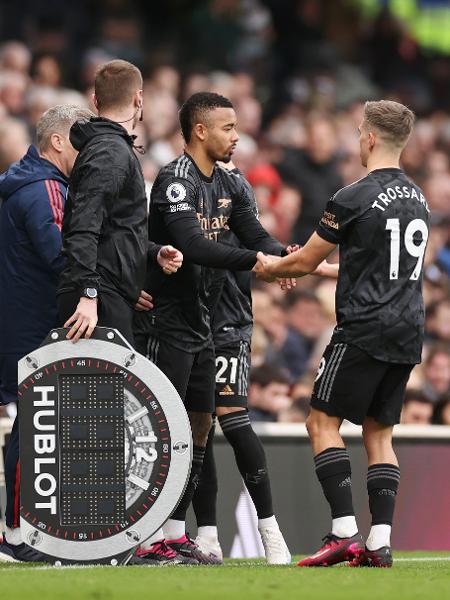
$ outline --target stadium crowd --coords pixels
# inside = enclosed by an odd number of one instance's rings
[[[110,15],[78,56],[79,69],[69,68],[65,60],[68,42],[36,18],[34,34],[0,45],[0,173],[25,154],[34,137],[36,122],[45,110],[57,104],[68,103],[91,108],[92,81],[97,65],[116,57],[134,61],[144,69],[145,112],[137,130],[139,142],[147,152],[140,156],[148,192],[160,167],[179,155],[183,146],[177,116],[180,103],[194,92],[209,90],[231,98],[238,114],[240,139],[233,160],[253,184],[263,226],[283,243],[304,243],[312,233],[331,194],[366,174],[360,164],[357,128],[361,119],[363,99],[385,97],[408,103],[418,116],[414,132],[403,156],[403,168],[424,189],[433,220],[425,262],[426,340],[423,363],[412,370],[403,417],[405,423],[450,423],[450,115],[442,110],[441,80],[450,67],[448,62],[435,58],[432,71],[425,67],[431,63],[397,22],[384,13],[366,32],[355,35],[364,56],[352,61],[352,43],[336,34],[334,47],[323,40],[319,29],[321,2],[299,1],[295,18],[288,28],[279,7],[293,2],[213,0],[192,14],[190,37],[197,44],[187,44],[186,57],[169,56],[162,45],[151,48],[153,58],[149,61],[141,23],[134,14]],[[334,325],[334,281],[308,276],[298,281],[296,290],[286,294],[275,286],[255,281],[253,300],[255,326],[253,335],[250,404],[253,420],[304,422],[315,372]],[[176,31],[170,30],[165,38],[181,42]],[[282,41],[277,34],[281,19],[286,32]],[[388,58],[382,63],[378,49],[381,45]]]

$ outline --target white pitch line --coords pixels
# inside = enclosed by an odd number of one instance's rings
[[[410,557],[412,558],[403,557],[395,558],[395,554],[394,557],[394,563],[397,562],[418,562],[439,561],[450,561],[450,556],[434,557]]]
[[[13,567],[6,569],[0,569],[0,571],[12,572],[16,572],[20,571],[24,572],[33,571],[60,570],[66,570],[110,568],[117,568],[113,566],[104,564],[105,565],[61,565],[63,566],[48,565],[29,567],[21,566]],[[403,557],[395,558],[394,554],[394,566],[396,562],[423,562],[450,561],[450,556],[434,557],[410,557],[412,558]],[[269,566],[264,561],[252,562],[254,563],[242,562],[226,562],[223,566],[242,567],[246,567],[250,566],[254,567],[263,566]],[[183,565],[179,567],[185,569],[187,565]],[[146,566],[144,565],[129,565],[132,566]],[[288,566],[295,566],[294,562]],[[118,565],[119,567],[123,567],[123,565]],[[343,564],[339,566],[347,566]]]

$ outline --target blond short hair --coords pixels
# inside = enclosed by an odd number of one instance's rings
[[[398,102],[387,100],[382,100],[378,101],[366,101],[364,108],[364,123],[370,128],[375,128],[383,141],[390,145],[401,148],[405,146],[411,133],[415,119],[414,113],[406,106]]]

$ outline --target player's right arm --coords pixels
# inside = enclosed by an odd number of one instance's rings
[[[339,266],[329,265],[324,262],[327,257],[346,236],[349,228],[359,214],[353,205],[351,192],[344,188],[329,201],[317,228],[303,248],[279,260],[269,260],[259,254],[259,263],[254,269],[259,278],[271,281],[276,277],[299,277],[312,273],[318,269],[320,274],[337,278]]]
[[[152,189],[151,196],[151,203],[161,214],[165,225],[175,246],[181,251],[185,259],[191,262],[208,267],[236,270],[251,270],[256,263],[256,251],[241,249],[207,239],[204,236],[197,216],[195,198],[195,190],[193,184],[187,179],[174,178],[173,176],[161,176]]]
[[[267,256],[262,253],[258,253],[258,263],[253,270],[259,278],[268,281],[273,281],[277,278],[300,277],[313,273],[326,258],[337,246],[322,239],[317,233],[313,233],[307,243],[299,250],[283,258],[279,259]]]

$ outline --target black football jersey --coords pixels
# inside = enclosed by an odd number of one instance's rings
[[[154,307],[152,311],[135,313],[135,333],[151,333],[157,337],[162,337],[176,347],[188,352],[198,352],[212,341],[210,317],[210,296],[213,277],[213,268],[250,271],[256,262],[256,251],[263,249],[266,239],[272,239],[259,223],[249,202],[242,178],[216,165],[211,177],[206,177],[188,154],[184,154],[161,169],[152,188],[149,215],[149,238],[161,245],[170,244],[182,251],[184,256],[183,266],[173,275],[165,276],[158,265],[150,265],[145,289],[153,296]],[[233,231],[244,247],[239,247],[219,242],[221,235],[228,230]]]
[[[247,271],[214,270],[210,299],[210,309],[212,330],[215,347],[229,346],[241,341],[251,342],[253,322],[251,290],[252,274]],[[239,169],[235,168],[230,173],[240,179],[249,204],[258,219],[258,212],[256,200],[253,189]],[[260,249],[266,253],[280,256],[285,254],[285,247],[275,239],[269,237]],[[241,243],[235,234],[229,229],[223,231],[219,238],[220,242],[237,247],[242,247]]]
[[[336,293],[336,310],[337,324],[333,337],[334,341],[351,343],[359,347],[378,360],[395,363],[420,363],[424,326],[424,306],[422,292],[423,264],[429,229],[429,209],[422,190],[409,179],[401,169],[395,168],[376,169],[362,179],[338,191],[328,203],[317,229],[317,234],[330,243],[339,244],[340,253],[339,274]]]

